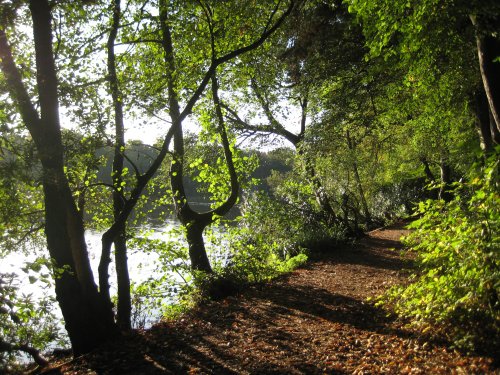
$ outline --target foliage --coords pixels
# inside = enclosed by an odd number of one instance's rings
[[[55,345],[66,345],[61,331],[62,327],[58,318],[54,313],[55,299],[50,296],[36,297],[32,294],[26,294],[19,292],[20,282],[18,275],[11,273],[0,273],[0,369],[8,369],[15,364],[20,351],[27,351],[21,348],[33,348],[39,351],[43,351]],[[29,275],[29,282],[33,284],[40,281],[50,287],[50,278],[41,272],[43,262],[37,261],[27,264],[26,272],[31,271]],[[10,346],[13,350],[4,350],[4,346]]]
[[[273,253],[277,260],[286,260],[292,257],[305,252],[319,250],[328,243],[339,241],[343,238],[342,230],[334,226],[328,226],[321,212],[310,197],[307,186],[305,188],[306,192],[297,189],[302,186],[287,179],[284,189],[290,188],[289,193],[282,191],[283,195],[271,197],[265,194],[257,192],[250,197],[243,205],[243,218],[239,224],[241,231],[236,237],[237,241],[232,245],[248,255],[239,255],[247,258],[263,259]]]
[[[193,304],[193,287],[192,283],[193,277],[189,261],[188,251],[185,242],[181,240],[183,236],[182,227],[173,226],[169,231],[163,232],[159,235],[154,230],[144,231],[130,240],[131,251],[138,251],[142,254],[147,254],[147,263],[141,263],[136,266],[139,273],[146,276],[133,282],[131,286],[132,310],[132,326],[136,328],[143,328],[148,326],[160,317],[172,317],[185,310]]]
[[[499,347],[500,327],[500,228],[498,162],[495,155],[480,172],[474,172],[468,183],[457,183],[454,192],[456,198],[447,204],[442,200],[428,200],[419,204],[417,215],[422,215],[409,226],[416,230],[406,238],[406,242],[416,254],[417,273],[413,277],[413,282],[407,286],[399,286],[391,289],[383,299],[383,303],[393,306],[397,313],[412,318],[417,325],[429,328],[437,326],[460,347],[471,348],[481,346]]]
[[[41,245],[41,230],[43,223],[43,203],[40,182],[40,167],[35,163],[36,154],[33,143],[19,134],[5,130],[0,136],[0,254],[22,250],[26,253],[30,247],[28,243]]]

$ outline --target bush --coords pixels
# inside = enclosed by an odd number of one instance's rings
[[[477,349],[484,346],[498,349],[500,338],[500,257],[499,238],[500,228],[498,182],[498,161],[494,160],[479,172],[474,173],[469,183],[457,183],[454,191],[455,197],[449,204],[441,200],[428,200],[419,204],[417,214],[422,216],[409,226],[416,230],[405,239],[406,244],[416,253],[416,262],[418,269],[410,285],[392,288],[381,300],[382,304],[390,305],[399,315],[411,318],[415,324],[427,330],[431,327],[436,328],[454,342],[456,346],[465,349]]]
[[[250,197],[243,208],[243,218],[240,224],[241,231],[240,242],[250,244],[260,248],[266,247],[282,259],[302,253],[322,250],[333,243],[344,240],[345,236],[345,229],[327,224],[327,218],[315,207],[313,202],[302,199],[297,199],[290,194],[277,195],[272,198],[263,193],[257,193]]]

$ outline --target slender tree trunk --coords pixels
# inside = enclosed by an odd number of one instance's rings
[[[114,46],[120,24],[121,12],[121,0],[113,0],[113,16],[112,27],[109,36],[107,45],[108,55],[108,72],[110,88],[113,101],[115,120],[115,146],[112,173],[113,184],[115,188],[113,191],[113,204],[114,220],[118,221],[124,207],[125,197],[122,184],[123,180],[123,176],[125,144],[124,118],[123,111],[123,100],[119,85],[116,69],[116,63]],[[115,257],[118,291],[117,318],[118,325],[123,329],[127,330],[131,329],[131,308],[130,279],[128,271],[126,235],[126,226],[123,224],[114,239],[115,251]]]
[[[500,136],[500,83],[500,63],[493,61],[500,56],[500,40],[493,36],[485,33],[485,30],[482,30],[482,20],[475,16],[470,16],[471,20],[476,30],[476,40],[479,65],[485,94],[488,102],[491,119],[490,124],[493,137],[493,141],[496,145],[500,143],[499,134]],[[488,20],[491,24],[500,27],[500,17],[496,16]]]
[[[362,206],[365,219],[367,226],[370,226],[372,223],[371,215],[367,203],[365,194],[359,173],[358,166],[355,153],[355,146],[351,138],[349,131],[347,131],[346,134],[347,144],[349,149],[352,153],[354,178],[355,179]]]
[[[356,161],[354,161],[353,164],[353,168],[354,176],[358,190],[358,191],[363,209],[363,212],[367,226],[371,226],[372,222],[371,216],[366,199],[365,194],[362,183],[360,178],[358,169],[358,165]]]
[[[115,256],[117,279],[118,296],[117,309],[117,322],[121,329],[126,330],[131,329],[131,312],[132,308],[130,288],[130,280],[128,268],[126,239],[123,232],[117,237],[116,237],[114,242],[115,248]]]
[[[441,181],[441,187],[439,193],[439,199],[442,199],[447,202],[451,201],[453,197],[453,195],[449,190],[451,186],[452,181],[451,176],[451,169],[444,159],[442,159],[440,163]]]
[[[483,87],[481,87],[474,96],[474,103],[472,104],[476,117],[475,125],[479,138],[480,142],[480,146],[484,153],[487,154],[491,153],[494,149],[492,131],[488,101],[485,93]]]
[[[170,174],[170,180],[172,189],[175,208],[177,217],[185,227],[191,265],[192,269],[211,273],[212,271],[204,245],[203,232],[209,222],[202,222],[203,215],[197,214],[189,205],[185,191],[183,178],[184,166],[184,140],[183,136],[182,123],[180,119],[180,108],[176,84],[175,75],[176,67],[168,16],[168,5],[165,0],[161,0],[159,9],[162,32],[162,44],[164,51],[168,82],[168,91],[169,113],[174,127],[173,131],[174,145],[173,161],[171,165]]]

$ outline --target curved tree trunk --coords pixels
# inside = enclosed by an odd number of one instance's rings
[[[190,207],[185,190],[183,178],[185,151],[178,91],[175,75],[176,70],[172,39],[168,16],[168,6],[166,0],[159,0],[159,11],[162,33],[162,43],[167,71],[169,112],[172,122],[174,145],[173,159],[170,171],[170,180],[173,194],[173,198],[177,217],[185,227],[191,265],[194,270],[203,271],[207,273],[213,272],[205,249],[203,237],[203,232],[206,227],[213,223],[216,217],[225,215],[234,205],[237,201],[239,192],[239,183],[227,134],[218,93],[218,83],[216,77],[216,69],[212,73],[210,77],[212,85],[212,97],[218,123],[218,130],[220,135],[230,179],[231,192],[227,199],[216,208],[207,212],[202,213],[196,212]],[[215,56],[212,56],[212,65],[215,65]],[[213,52],[216,47],[212,46]]]

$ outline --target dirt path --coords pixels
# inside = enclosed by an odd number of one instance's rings
[[[382,311],[366,301],[367,297],[378,295],[392,284],[404,280],[400,271],[404,264],[397,251],[391,250],[400,246],[399,238],[404,232],[400,227],[372,232],[353,248],[336,250],[334,254],[267,285],[253,288],[242,295],[211,303],[191,313],[179,321],[162,323],[143,333],[135,333],[118,344],[110,345],[110,351],[103,351],[74,361],[59,368],[64,373],[85,374],[344,374],[400,373],[405,374],[435,374],[446,373],[473,374],[496,373],[491,367],[491,359],[480,357],[466,357],[441,345],[425,343],[416,334],[402,328],[400,324],[386,317]]]

